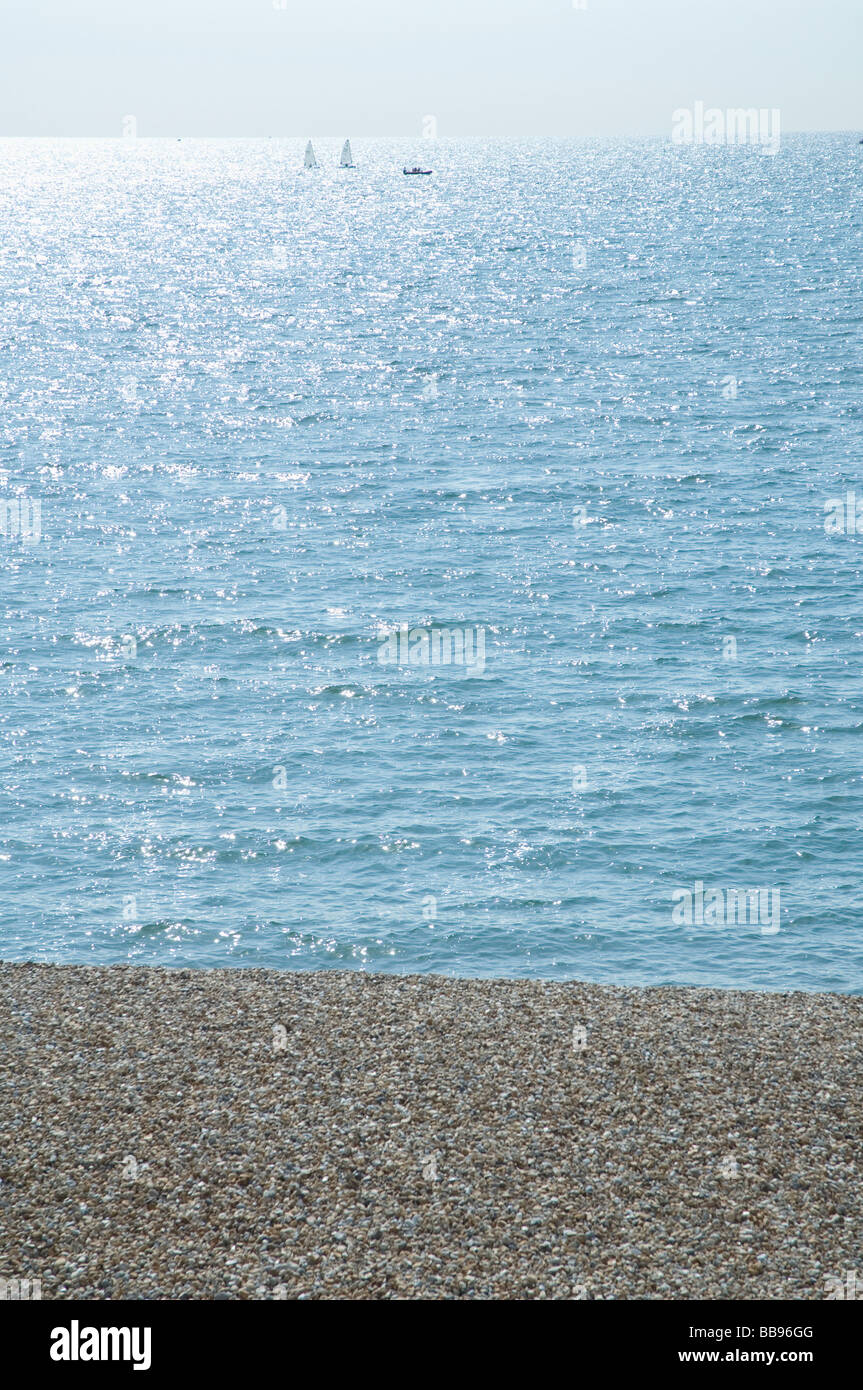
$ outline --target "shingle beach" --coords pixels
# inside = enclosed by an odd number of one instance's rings
[[[40,1279],[42,1299],[352,1298],[823,1299],[834,1280],[863,1269],[860,1166],[863,997],[747,992],[327,973],[9,965],[0,965],[0,1276]]]

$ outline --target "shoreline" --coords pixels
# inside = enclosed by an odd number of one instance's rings
[[[3,1045],[0,1049],[0,1225],[4,1230],[2,1278],[40,1279],[42,1298],[821,1299],[852,1270],[863,1274],[859,1147],[863,996],[666,986],[647,987],[326,971],[0,964]]]

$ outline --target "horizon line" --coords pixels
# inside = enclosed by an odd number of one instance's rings
[[[351,139],[375,141],[390,140],[408,141],[425,145],[468,140],[505,142],[537,140],[560,141],[630,140],[673,140],[668,131],[649,133],[559,134],[489,135],[483,134],[453,134],[430,137],[421,135],[377,134],[323,135],[305,132],[301,134],[178,134],[174,133],[153,135],[139,134],[67,133],[13,134],[0,131],[0,140],[90,140],[113,141],[131,144],[138,141],[175,140],[233,140],[266,141],[270,140],[303,141],[310,139],[323,141]],[[831,128],[783,128],[783,138],[787,135],[863,135],[863,124],[859,127]]]

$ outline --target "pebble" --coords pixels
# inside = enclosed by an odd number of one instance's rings
[[[43,1299],[753,1299],[822,1299],[827,1281],[861,1268],[860,1096],[863,997],[382,975],[0,964],[0,1162],[4,1239],[0,1277],[40,1278]]]

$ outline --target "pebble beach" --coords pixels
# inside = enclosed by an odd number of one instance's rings
[[[863,997],[834,994],[785,994],[345,973],[0,964],[0,1226],[4,1277],[40,1279],[42,1299],[823,1299],[847,1271],[861,1270],[860,1097]]]

